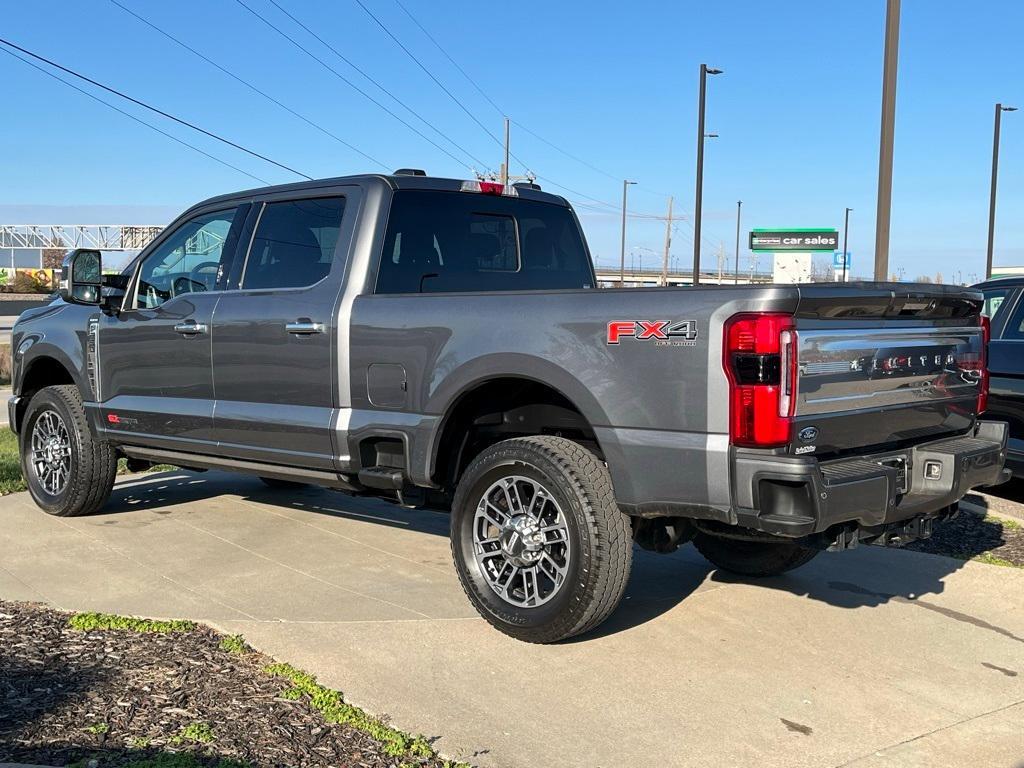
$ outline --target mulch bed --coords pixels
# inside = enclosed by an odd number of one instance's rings
[[[1005,522],[996,516],[987,516],[966,508],[962,504],[960,513],[956,518],[936,525],[931,538],[907,544],[906,548],[915,551],[949,556],[961,559],[977,559],[1004,565],[1009,564],[1024,568],[1024,527],[1011,521]]]
[[[443,766],[438,757],[389,756],[376,739],[346,724],[328,723],[303,697],[293,701],[281,696],[290,684],[263,671],[272,660],[256,652],[232,653],[219,647],[222,637],[202,626],[183,632],[143,633],[121,630],[79,631],[68,626],[69,614],[39,606],[0,601],[0,763],[11,761],[45,765],[88,764],[94,758],[100,768],[119,766],[367,766]]]

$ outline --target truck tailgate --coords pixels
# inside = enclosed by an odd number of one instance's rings
[[[980,295],[969,289],[915,286],[913,291],[880,290],[875,283],[864,297],[841,291],[803,291],[797,313],[798,345],[798,375],[792,453],[839,454],[967,431],[975,420],[984,359],[983,330],[979,321]]]

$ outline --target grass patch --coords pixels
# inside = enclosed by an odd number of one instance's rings
[[[193,722],[182,729],[180,733],[167,741],[172,744],[180,744],[186,742],[201,744],[209,744],[215,740],[215,733],[209,723],[203,722]]]
[[[1011,530],[1021,530],[1024,526],[1019,521],[1010,518],[992,514],[987,514],[985,518],[986,521],[1001,525],[1004,529]]]
[[[1024,565],[1020,565],[1011,561],[992,554],[993,553],[986,552],[969,559],[978,562],[993,565],[1015,568],[1024,568]]]
[[[250,650],[242,635],[230,635],[222,638],[219,644],[220,649],[230,653],[240,655],[246,653]]]
[[[432,757],[435,753],[430,744],[421,736],[413,737],[398,730],[358,708],[344,702],[340,692],[326,688],[318,683],[315,677],[286,663],[275,663],[264,668],[267,674],[288,680],[293,686],[283,693],[282,697],[297,699],[304,695],[308,696],[310,705],[315,709],[329,722],[348,725],[369,735],[382,743],[387,754],[397,757]]]
[[[25,490],[26,486],[21,470],[17,436],[6,427],[0,427],[0,496]]]
[[[105,734],[109,732],[109,725],[106,723],[95,723],[84,728],[84,730],[92,734],[99,735]]]
[[[192,631],[196,626],[194,622],[186,620],[157,620],[90,612],[74,614],[67,623],[71,628],[82,631],[105,630],[124,630],[145,633],[158,633]]]

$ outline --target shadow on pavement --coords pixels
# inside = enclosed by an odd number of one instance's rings
[[[97,520],[110,516],[109,522],[115,522],[118,513],[158,508],[155,512],[162,515],[171,514],[173,510],[162,508],[228,494],[241,496],[244,500],[289,509],[340,518],[370,522],[444,537],[448,536],[448,514],[425,510],[411,510],[367,497],[355,497],[339,492],[313,486],[302,486],[294,488],[269,488],[256,477],[212,471],[208,473],[188,470],[172,470],[148,475],[138,475],[115,485],[110,500],[101,512],[92,517]]]
[[[985,494],[1001,498],[1011,502],[1024,503],[1024,479],[1016,478],[1012,479],[1000,485],[983,489]],[[967,499],[973,503],[984,503],[984,498],[976,493],[968,494]]]
[[[632,574],[621,606],[600,628],[576,640],[583,641],[613,634],[648,622],[680,605],[707,581],[722,585],[739,584],[784,591],[837,607],[850,609],[879,606],[894,601],[917,602],[921,597],[944,592],[944,578],[963,567],[963,560],[950,557],[926,557],[868,545],[847,553],[823,553],[807,566],[781,576],[761,579],[737,576],[712,567],[688,544],[672,555],[659,555],[635,548]],[[379,524],[442,537],[448,536],[448,515],[424,510],[409,510],[372,499],[356,497],[311,486],[291,489],[268,489],[256,478],[217,472],[203,473],[179,470],[134,477],[117,485],[106,509],[96,517],[109,516],[114,523],[118,512],[154,508],[159,515],[172,512],[162,507],[229,494],[278,508]],[[998,524],[981,521],[980,530],[973,516],[969,522],[981,531],[974,546],[963,542],[959,556],[965,559],[991,546],[999,537]],[[935,539],[963,537],[954,520],[936,528]],[[928,541],[915,546],[929,546]]]

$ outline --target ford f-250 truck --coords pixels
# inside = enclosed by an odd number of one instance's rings
[[[821,550],[905,541],[928,534],[970,488],[1004,480],[1005,423],[978,420],[987,396],[986,329],[978,291],[942,286],[879,284],[600,290],[578,221],[566,201],[532,186],[445,180],[406,170],[389,176],[355,176],[253,190],[204,201],[173,222],[120,275],[102,276],[99,252],[78,249],[66,258],[59,299],[22,315],[12,333],[14,389],[8,423],[20,436],[23,469],[34,501],[52,515],[82,515],[101,510],[110,493],[120,455],[135,469],[155,462],[253,473],[275,488],[306,482],[408,505],[451,509],[451,551],[466,594],[480,613],[499,630],[526,641],[551,642],[595,628],[617,607],[630,573],[632,545],[668,553],[690,540],[716,566],[752,576],[779,574],[807,562]]]

